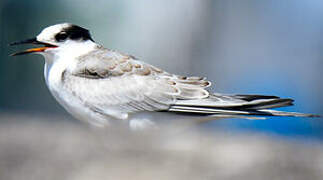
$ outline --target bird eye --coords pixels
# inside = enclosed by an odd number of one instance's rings
[[[68,36],[66,32],[62,32],[58,33],[55,37],[56,41],[61,42],[66,40]]]

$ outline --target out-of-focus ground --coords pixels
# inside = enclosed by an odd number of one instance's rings
[[[207,132],[192,128],[174,131],[132,132],[111,128],[103,130],[92,128],[80,122],[64,120],[60,117],[56,117],[44,115],[35,115],[18,113],[8,114],[0,114],[0,180],[19,180],[23,179],[42,180],[86,180],[109,179],[214,179],[227,180],[231,179],[266,180],[274,180],[278,179],[287,180],[291,179],[296,180],[318,180],[323,178],[323,147],[321,142],[296,140],[265,136],[258,134],[232,134],[224,132]]]
[[[243,179],[254,180],[278,179],[309,180],[322,179],[322,156],[323,118],[270,118],[264,121],[251,121],[239,119],[228,119],[204,124],[201,131],[196,128],[172,129],[166,132],[130,133],[121,129],[98,130],[64,116],[69,116],[49,93],[43,77],[43,57],[37,56],[9,57],[8,55],[32,46],[8,47],[8,43],[36,36],[43,28],[57,23],[68,22],[80,25],[90,30],[96,42],[109,48],[133,55],[143,61],[179,75],[204,76],[213,82],[210,92],[273,95],[295,99],[295,106],[279,109],[285,110],[323,115],[322,51],[323,39],[323,1],[286,0],[282,1],[262,0],[227,1],[219,0],[178,0],[174,1],[156,0],[138,0],[134,1],[122,0],[67,0],[46,1],[32,0],[24,1],[0,0],[0,180],[39,180],[54,180],[139,179]],[[31,111],[45,114],[15,113],[15,111]],[[259,133],[242,133],[246,131],[256,131]],[[282,136],[268,136],[275,133]]]

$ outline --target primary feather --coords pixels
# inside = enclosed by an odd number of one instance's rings
[[[137,60],[133,56],[126,55],[100,47],[99,49],[80,57],[77,66],[70,72],[64,72],[63,82],[65,89],[78,98],[91,109],[106,115],[112,116],[116,118],[120,117],[120,114],[127,115],[131,113],[146,111],[160,111],[178,113],[201,115],[214,115],[233,116],[241,115],[280,116],[314,116],[309,114],[293,113],[266,110],[269,108],[275,108],[292,105],[293,100],[289,99],[282,99],[275,96],[253,95],[227,95],[211,93],[205,89],[212,84],[204,78],[198,77],[187,77],[174,75],[163,71],[155,67]]]

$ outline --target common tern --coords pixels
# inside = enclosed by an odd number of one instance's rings
[[[76,118],[98,126],[106,126],[115,123],[125,124],[132,129],[140,129],[155,126],[157,121],[168,119],[172,121],[185,120],[201,121],[225,118],[237,118],[256,119],[271,116],[315,117],[317,115],[271,110],[275,108],[289,106],[293,103],[292,99],[274,96],[258,95],[229,95],[209,92],[206,88],[211,86],[211,82],[202,77],[175,75],[139,60],[132,56],[108,49],[94,42],[88,30],[79,26],[68,23],[64,23],[46,27],[37,37],[14,43],[10,45],[29,44],[43,45],[43,47],[34,48],[13,54],[13,56],[27,54],[42,54],[45,58],[44,74],[47,86],[52,94],[63,107]]]

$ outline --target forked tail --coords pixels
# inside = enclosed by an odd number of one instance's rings
[[[282,107],[289,106],[293,105],[293,100],[286,98],[282,98],[275,96],[253,95],[232,95],[212,94],[207,98],[203,99],[185,100],[177,100],[176,104],[172,105],[168,111],[172,112],[181,113],[187,113],[199,115],[212,115],[218,117],[240,117],[242,116],[247,118],[250,116],[281,116],[304,117],[319,117],[318,115],[293,112],[286,112],[282,111],[272,110],[272,108],[277,108]]]

